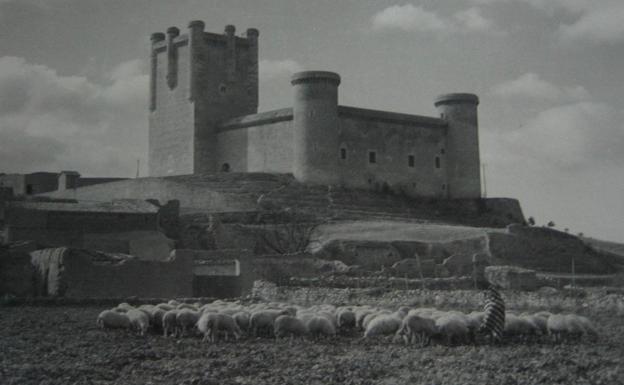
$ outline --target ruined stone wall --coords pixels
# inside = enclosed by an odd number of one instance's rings
[[[7,249],[0,249],[0,296],[7,294],[19,297],[33,296],[33,292],[32,280],[34,270],[30,262],[30,255],[26,252],[14,252]]]
[[[147,214],[96,212],[31,210],[23,208],[10,208],[5,211],[8,236],[8,241],[31,240],[50,247],[61,246],[67,246],[82,247],[84,235],[88,233],[103,233],[148,230],[154,231],[158,230],[158,217],[156,213]]]
[[[152,178],[138,178],[128,180],[84,187],[63,192],[56,192],[46,195],[57,198],[73,198],[78,200],[107,201],[114,199],[156,199],[162,202],[176,199],[180,201],[180,206],[186,208],[198,208],[203,210],[223,212],[232,211],[251,211],[256,209],[255,200],[248,200],[241,199],[240,195],[231,195],[188,184],[178,183],[166,179]]]
[[[133,296],[146,298],[187,297],[192,296],[192,288],[193,266],[191,258],[173,257],[166,261],[143,261],[136,259],[118,260],[102,259],[96,254],[73,249],[62,248],[38,250],[32,253],[32,261],[37,266],[40,285],[38,290],[42,295],[76,298],[120,298]]]

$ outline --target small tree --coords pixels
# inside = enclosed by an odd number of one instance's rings
[[[528,218],[528,225],[530,226],[534,226],[536,222],[535,221],[535,220],[532,216]]]
[[[547,224],[548,227],[551,228],[555,227],[555,225],[554,221],[549,221]]]
[[[316,241],[311,238],[314,232],[323,222],[311,214],[303,211],[289,208],[266,211],[260,214],[257,223],[253,228],[257,243],[260,252],[282,254],[290,254],[305,251],[309,245]]]

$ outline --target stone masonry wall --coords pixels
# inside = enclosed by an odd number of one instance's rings
[[[157,56],[156,81],[156,99],[155,110],[150,112],[149,149],[149,176],[161,176],[194,173],[194,141],[195,134],[194,123],[195,119],[194,104],[189,101],[189,81],[189,54],[188,45],[177,46],[178,57],[177,74],[178,78],[177,85],[171,90],[167,84],[166,78],[168,65],[167,55],[163,53]]]
[[[134,296],[139,297],[188,297],[192,296],[193,263],[191,258],[175,257],[165,261],[143,261],[136,259],[118,260],[100,257],[99,254],[75,249],[60,248],[39,250],[32,253],[32,262],[38,269],[38,292],[43,295],[76,298],[118,298]]]
[[[347,187],[380,190],[385,182],[394,191],[416,196],[446,196],[445,141],[445,130],[438,127],[427,127],[396,122],[380,121],[365,117],[346,116],[340,118],[339,131],[340,147],[346,149],[346,159],[339,159],[340,154],[336,153],[337,163],[342,182]],[[376,163],[369,163],[369,154],[370,151],[375,151]],[[413,156],[413,167],[409,162],[409,156]]]

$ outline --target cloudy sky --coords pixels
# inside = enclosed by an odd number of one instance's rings
[[[291,105],[290,73],[304,69],[332,70],[341,73],[340,104],[435,116],[434,96],[449,92],[473,92],[479,95],[481,153],[486,172],[487,196],[518,197],[527,216],[534,216],[539,225],[554,220],[558,228],[614,241],[624,241],[624,2],[620,0],[434,0],[400,2],[379,0],[224,0],[0,0],[0,172],[76,169],[86,176],[134,176],[138,158],[145,175],[147,143],[147,65],[149,34],[174,25],[184,29],[191,19],[204,19],[208,31],[221,32],[226,24],[236,24],[240,33],[250,26],[260,29],[261,111]]]

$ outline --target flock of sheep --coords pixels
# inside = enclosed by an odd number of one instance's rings
[[[276,338],[293,337],[332,337],[338,334],[351,335],[362,333],[364,339],[383,337],[411,344],[419,343],[422,347],[433,341],[449,345],[475,343],[484,317],[484,312],[465,313],[458,311],[444,311],[433,308],[412,308],[405,306],[392,310],[370,306],[336,306],[324,304],[305,307],[280,303],[263,303],[246,305],[218,300],[208,304],[188,304],[171,301],[154,305],[145,304],[135,307],[123,302],[113,309],[102,311],[97,318],[97,325],[102,328],[132,329],[143,336],[149,331],[175,337],[203,334],[203,340],[213,342],[222,339],[233,338],[237,340],[244,336]],[[505,316],[505,338],[523,340],[547,337],[556,342],[566,339],[588,337],[597,339],[596,329],[588,318],[574,314],[555,314],[545,311],[517,314],[507,312]]]

